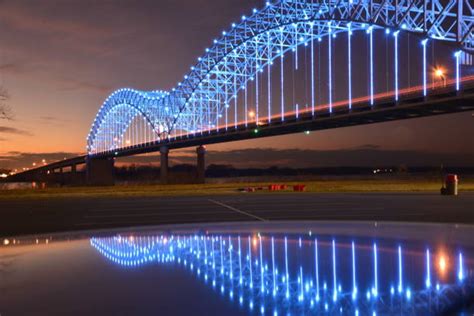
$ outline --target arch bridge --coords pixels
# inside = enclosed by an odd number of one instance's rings
[[[146,92],[128,88],[117,90],[106,99],[96,116],[87,139],[87,155],[83,158],[91,162],[156,151],[161,151],[162,173],[165,182],[169,149],[179,148],[223,142],[325,129],[472,110],[474,105],[474,73],[473,69],[474,37],[474,8],[470,0],[283,0],[266,2],[263,7],[241,17],[214,40],[179,83],[172,90]],[[204,180],[204,147],[198,147],[199,179]]]

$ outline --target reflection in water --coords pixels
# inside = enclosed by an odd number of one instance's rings
[[[189,235],[183,235],[92,238],[90,244],[111,261],[126,267],[136,267],[154,262],[162,264],[174,264],[188,269],[219,292],[249,311],[269,315],[288,315],[314,313],[322,313],[352,315],[380,315],[396,313],[406,315],[438,314],[456,307],[472,297],[472,279],[466,275],[467,267],[462,251],[450,252],[444,250],[436,253],[433,249],[417,246],[410,249],[384,241],[376,242],[365,240],[354,241],[345,239],[315,238],[310,234],[305,238],[289,236]]]

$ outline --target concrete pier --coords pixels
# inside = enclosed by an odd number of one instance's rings
[[[86,164],[86,177],[87,185],[96,186],[111,186],[115,184],[114,173],[114,158],[88,158]]]
[[[197,155],[197,183],[201,183],[199,184],[205,183],[205,174],[206,166],[205,161],[206,147],[201,145],[202,146],[197,147],[196,151]]]
[[[160,148],[160,178],[161,184],[168,184],[168,178],[169,158],[169,148],[165,146]]]

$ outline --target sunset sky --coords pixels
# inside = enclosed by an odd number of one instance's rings
[[[14,112],[14,121],[0,121],[0,168],[22,168],[43,157],[51,160],[84,152],[87,134],[97,111],[105,98],[117,88],[132,87],[142,90],[168,90],[175,86],[216,35],[254,7],[262,7],[263,1],[236,0],[0,0],[0,84],[6,88],[11,96],[9,103]],[[272,165],[375,165],[406,163],[435,165],[441,163],[474,166],[474,119],[471,112],[466,113],[317,132],[310,135],[296,135],[209,146],[212,161],[237,165]],[[299,149],[292,157],[290,149]]]

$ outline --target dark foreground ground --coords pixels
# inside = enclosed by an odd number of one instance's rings
[[[0,236],[7,236],[91,229],[114,228],[149,225],[206,222],[297,220],[358,220],[383,221],[440,222],[474,224],[474,193],[465,193],[457,197],[447,197],[432,193],[330,193],[246,194],[236,195],[199,196],[189,197],[139,197],[119,198],[115,197],[85,198],[0,200]]]

